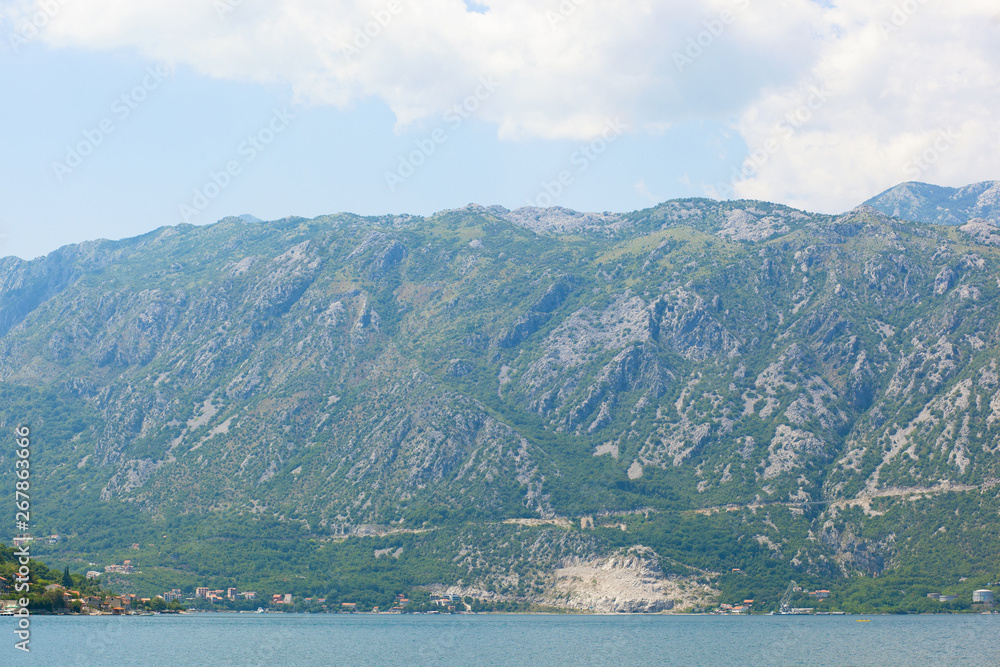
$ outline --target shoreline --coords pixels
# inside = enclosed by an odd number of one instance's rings
[[[737,618],[760,617],[805,617],[824,616],[847,617],[872,617],[986,615],[1000,615],[1000,610],[987,612],[983,611],[969,611],[906,613],[876,612],[872,613],[830,612],[799,614],[758,613],[746,614],[727,614],[703,612],[691,613],[683,613],[655,612],[651,613],[633,612],[583,612],[579,611],[557,612],[473,612],[469,611],[449,613],[419,612],[351,612],[258,611],[221,610],[187,610],[172,612],[134,612],[121,614],[99,613],[90,614],[78,613],[58,613],[44,612],[32,613],[31,617],[108,617],[113,618],[163,616],[194,616],[218,614],[247,615],[343,616],[539,616],[552,617],[575,616],[602,617],[720,617]],[[0,617],[15,615],[3,613]]]

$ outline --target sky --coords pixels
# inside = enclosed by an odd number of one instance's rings
[[[0,0],[0,119],[4,130],[0,163],[0,255],[31,259],[73,242],[131,237],[168,224],[209,224],[229,215],[250,214],[265,220],[336,213],[425,215],[466,205],[559,206],[588,211],[633,211],[673,198],[762,199],[821,213],[842,213],[895,184],[913,180],[953,186],[1000,178],[1000,1],[826,0],[280,0]]]

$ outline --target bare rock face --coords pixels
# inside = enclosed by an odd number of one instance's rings
[[[877,576],[885,570],[888,562],[895,553],[895,536],[891,535],[882,541],[874,542],[859,538],[855,533],[855,527],[849,523],[839,530],[832,521],[826,521],[819,532],[818,539],[835,550],[835,559],[845,572],[851,569],[858,570]]]
[[[954,284],[957,276],[953,270],[949,267],[944,267],[936,277],[934,287],[934,294],[939,296],[945,294]]]
[[[765,480],[773,479],[798,467],[802,466],[806,461],[818,456],[823,456],[828,446],[813,434],[799,430],[793,429],[786,425],[782,425],[777,428],[776,433],[768,449],[768,458],[762,464],[766,466],[761,477]]]
[[[716,233],[720,236],[727,237],[733,240],[757,242],[778,234],[787,233],[791,229],[787,224],[770,217],[757,217],[742,209],[736,209],[729,212],[721,229]]]
[[[669,611],[682,611],[704,603],[713,593],[711,589],[692,580],[664,574],[658,555],[650,548],[638,545],[612,553],[609,557],[586,560],[575,558],[566,559],[554,572],[554,589],[550,597],[553,602],[572,609],[589,610],[600,613],[651,613]]]
[[[512,223],[540,233],[569,233],[598,230],[615,230],[623,227],[624,219],[620,214],[606,212],[602,213],[590,213],[580,212],[560,207],[541,208],[533,207],[525,207],[510,211],[501,207],[492,207],[490,210]]]
[[[1000,226],[996,223],[991,223],[982,219],[974,219],[958,228],[978,242],[989,245],[1000,246]]]

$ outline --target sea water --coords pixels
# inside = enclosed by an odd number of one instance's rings
[[[533,615],[407,615],[192,614],[120,617],[31,617],[30,654],[15,649],[14,619],[0,618],[0,627],[9,626],[0,636],[0,664],[5,665],[445,665],[946,665],[995,665],[1000,663],[1000,615],[854,616],[761,616],[737,617],[648,615],[622,616]]]

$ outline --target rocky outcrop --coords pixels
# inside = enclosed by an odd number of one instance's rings
[[[666,574],[660,564],[660,558],[652,549],[638,545],[617,552],[606,557],[586,560],[578,558],[568,558],[554,572],[553,590],[545,600],[565,607],[602,613],[653,613],[669,611],[685,611],[697,606],[704,606],[711,597],[718,593],[707,586],[695,582],[693,578]]]
[[[1000,221],[991,222],[981,219],[973,219],[960,227],[960,230],[979,243],[994,246],[1000,246]]]
[[[512,348],[523,342],[545,324],[551,318],[553,313],[567,298],[578,281],[572,276],[567,275],[561,277],[551,284],[542,296],[534,303],[528,309],[513,325],[510,329],[500,335],[497,340],[497,346],[503,348]]]
[[[759,217],[742,209],[735,209],[728,212],[722,226],[717,235],[737,241],[744,241],[757,242],[790,231],[789,225],[779,220],[767,216]]]

